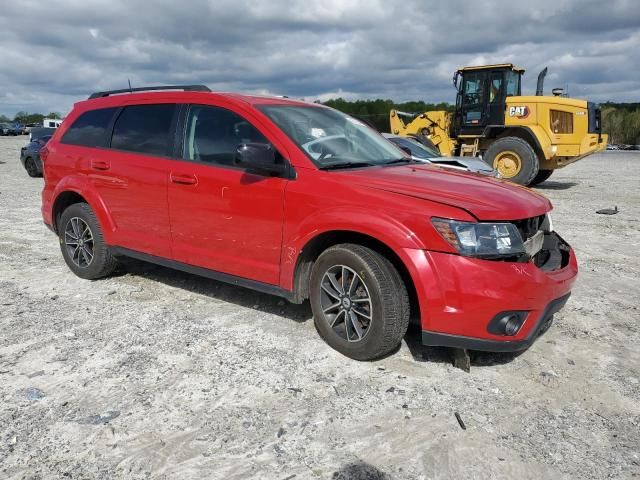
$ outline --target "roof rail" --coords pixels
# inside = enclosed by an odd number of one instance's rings
[[[147,87],[129,88],[116,90],[96,92],[91,94],[88,98],[91,99],[105,97],[117,94],[139,92],[146,91],[169,90],[180,90],[194,92],[212,92],[206,85],[166,85],[164,86],[153,86]]]

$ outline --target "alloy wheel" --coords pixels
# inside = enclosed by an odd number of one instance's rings
[[[344,265],[336,265],[329,268],[322,277],[320,301],[324,318],[331,329],[340,337],[350,342],[359,342],[366,336],[370,329],[373,311],[371,297],[367,287],[361,276],[352,269]]]
[[[94,257],[94,239],[90,228],[85,221],[78,217],[73,217],[67,222],[64,233],[64,242],[69,256],[74,264],[81,268],[85,268],[92,264]]]

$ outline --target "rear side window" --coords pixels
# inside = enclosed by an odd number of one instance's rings
[[[125,107],[115,123],[110,148],[151,155],[164,156],[170,156],[173,144],[173,138],[171,134],[173,118],[176,108],[176,104],[155,104],[151,105],[135,105]]]
[[[106,144],[106,131],[117,108],[107,108],[88,111],[80,115],[62,137],[61,143],[89,147],[104,147]]]

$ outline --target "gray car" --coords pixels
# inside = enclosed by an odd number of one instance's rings
[[[499,176],[498,172],[482,160],[475,157],[445,157],[441,155],[436,146],[427,139],[423,139],[419,140],[414,138],[384,133],[383,136],[410,154],[413,159],[419,161],[436,165],[443,167],[479,173],[497,178]]]
[[[16,133],[14,129],[10,124],[6,123],[0,123],[0,135],[5,136],[12,135],[16,135]]]

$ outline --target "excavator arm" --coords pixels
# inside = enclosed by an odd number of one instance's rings
[[[398,135],[421,135],[426,137],[437,146],[443,156],[452,156],[457,145],[457,141],[449,137],[451,117],[451,113],[444,111],[430,111],[422,113],[417,116],[396,110],[390,110],[390,125],[391,133]],[[410,121],[406,123],[403,117]]]

